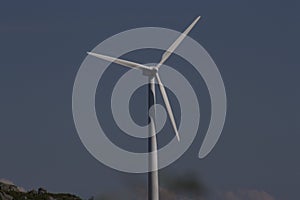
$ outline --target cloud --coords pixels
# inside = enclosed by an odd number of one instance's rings
[[[240,189],[242,190],[230,191],[222,192],[220,195],[220,199],[225,200],[275,200],[275,198],[266,192],[262,190],[246,189]]]
[[[163,184],[166,190],[172,191],[178,194],[188,194],[192,196],[204,196],[208,193],[208,189],[204,183],[200,180],[196,173],[192,172],[188,172],[180,175],[165,174],[163,175],[165,176],[161,177],[162,186]]]
[[[180,192],[164,188],[160,188],[160,195],[161,199],[168,200],[279,200],[270,194],[262,190],[254,189],[244,189],[232,190],[222,191],[218,190],[213,192],[206,196],[204,195],[195,194],[188,192],[180,193]],[[106,199],[131,199],[142,200],[147,198],[147,189],[140,187],[125,193],[124,191],[122,192],[119,191],[113,194],[105,194],[98,196],[96,196],[95,200]]]

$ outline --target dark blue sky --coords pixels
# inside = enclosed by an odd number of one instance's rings
[[[0,12],[0,121],[0,178],[7,178],[28,189],[43,186],[54,192],[72,192],[85,197],[117,188],[123,187],[128,180],[135,184],[146,184],[144,175],[134,175],[122,173],[108,168],[97,161],[87,152],[81,143],[74,127],[71,105],[72,88],[76,73],[87,52],[109,36],[131,28],[151,26],[168,28],[181,31],[199,14],[204,17],[189,35],[202,44],[214,59],[223,77],[228,97],[228,115],[222,136],[212,153],[202,161],[197,156],[205,128],[205,123],[194,144],[187,153],[170,167],[165,168],[161,173],[173,173],[180,174],[190,171],[196,172],[207,186],[213,189],[232,190],[242,188],[249,188],[265,190],[277,199],[294,200],[299,196],[300,162],[299,156],[300,124],[299,60],[300,30],[300,2],[295,0],[249,1],[238,0],[186,1],[135,1],[1,1]],[[171,66],[181,61],[174,58],[168,61]],[[152,61],[157,63],[160,54]]]

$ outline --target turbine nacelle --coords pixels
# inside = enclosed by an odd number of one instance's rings
[[[150,66],[149,69],[143,69],[142,72],[143,70],[143,75],[154,78],[158,72],[158,67],[154,66]]]

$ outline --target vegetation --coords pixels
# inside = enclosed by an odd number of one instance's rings
[[[71,194],[59,193],[50,193],[45,190],[46,189],[41,188],[40,187],[38,191],[33,190],[26,192],[19,190],[16,186],[8,184],[2,183],[0,181],[0,200],[82,200],[79,197]]]

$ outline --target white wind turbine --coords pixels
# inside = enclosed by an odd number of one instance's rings
[[[180,141],[180,139],[177,127],[172,110],[165,88],[160,78],[158,73],[159,69],[163,64],[170,56],[191,30],[201,17],[199,15],[192,23],[176,40],[168,49],[163,55],[159,63],[155,66],[150,67],[145,65],[121,59],[95,53],[91,52],[87,52],[89,55],[130,68],[142,70],[144,76],[148,76],[149,80],[148,90],[148,114],[150,118],[149,125],[148,152],[154,152],[149,155],[149,161],[148,184],[148,200],[159,200],[158,168],[157,142],[155,126],[155,111],[153,108],[151,113],[149,110],[151,106],[156,104],[155,87],[155,78],[157,82],[166,107],[167,112],[169,117],[176,136],[178,141]]]

